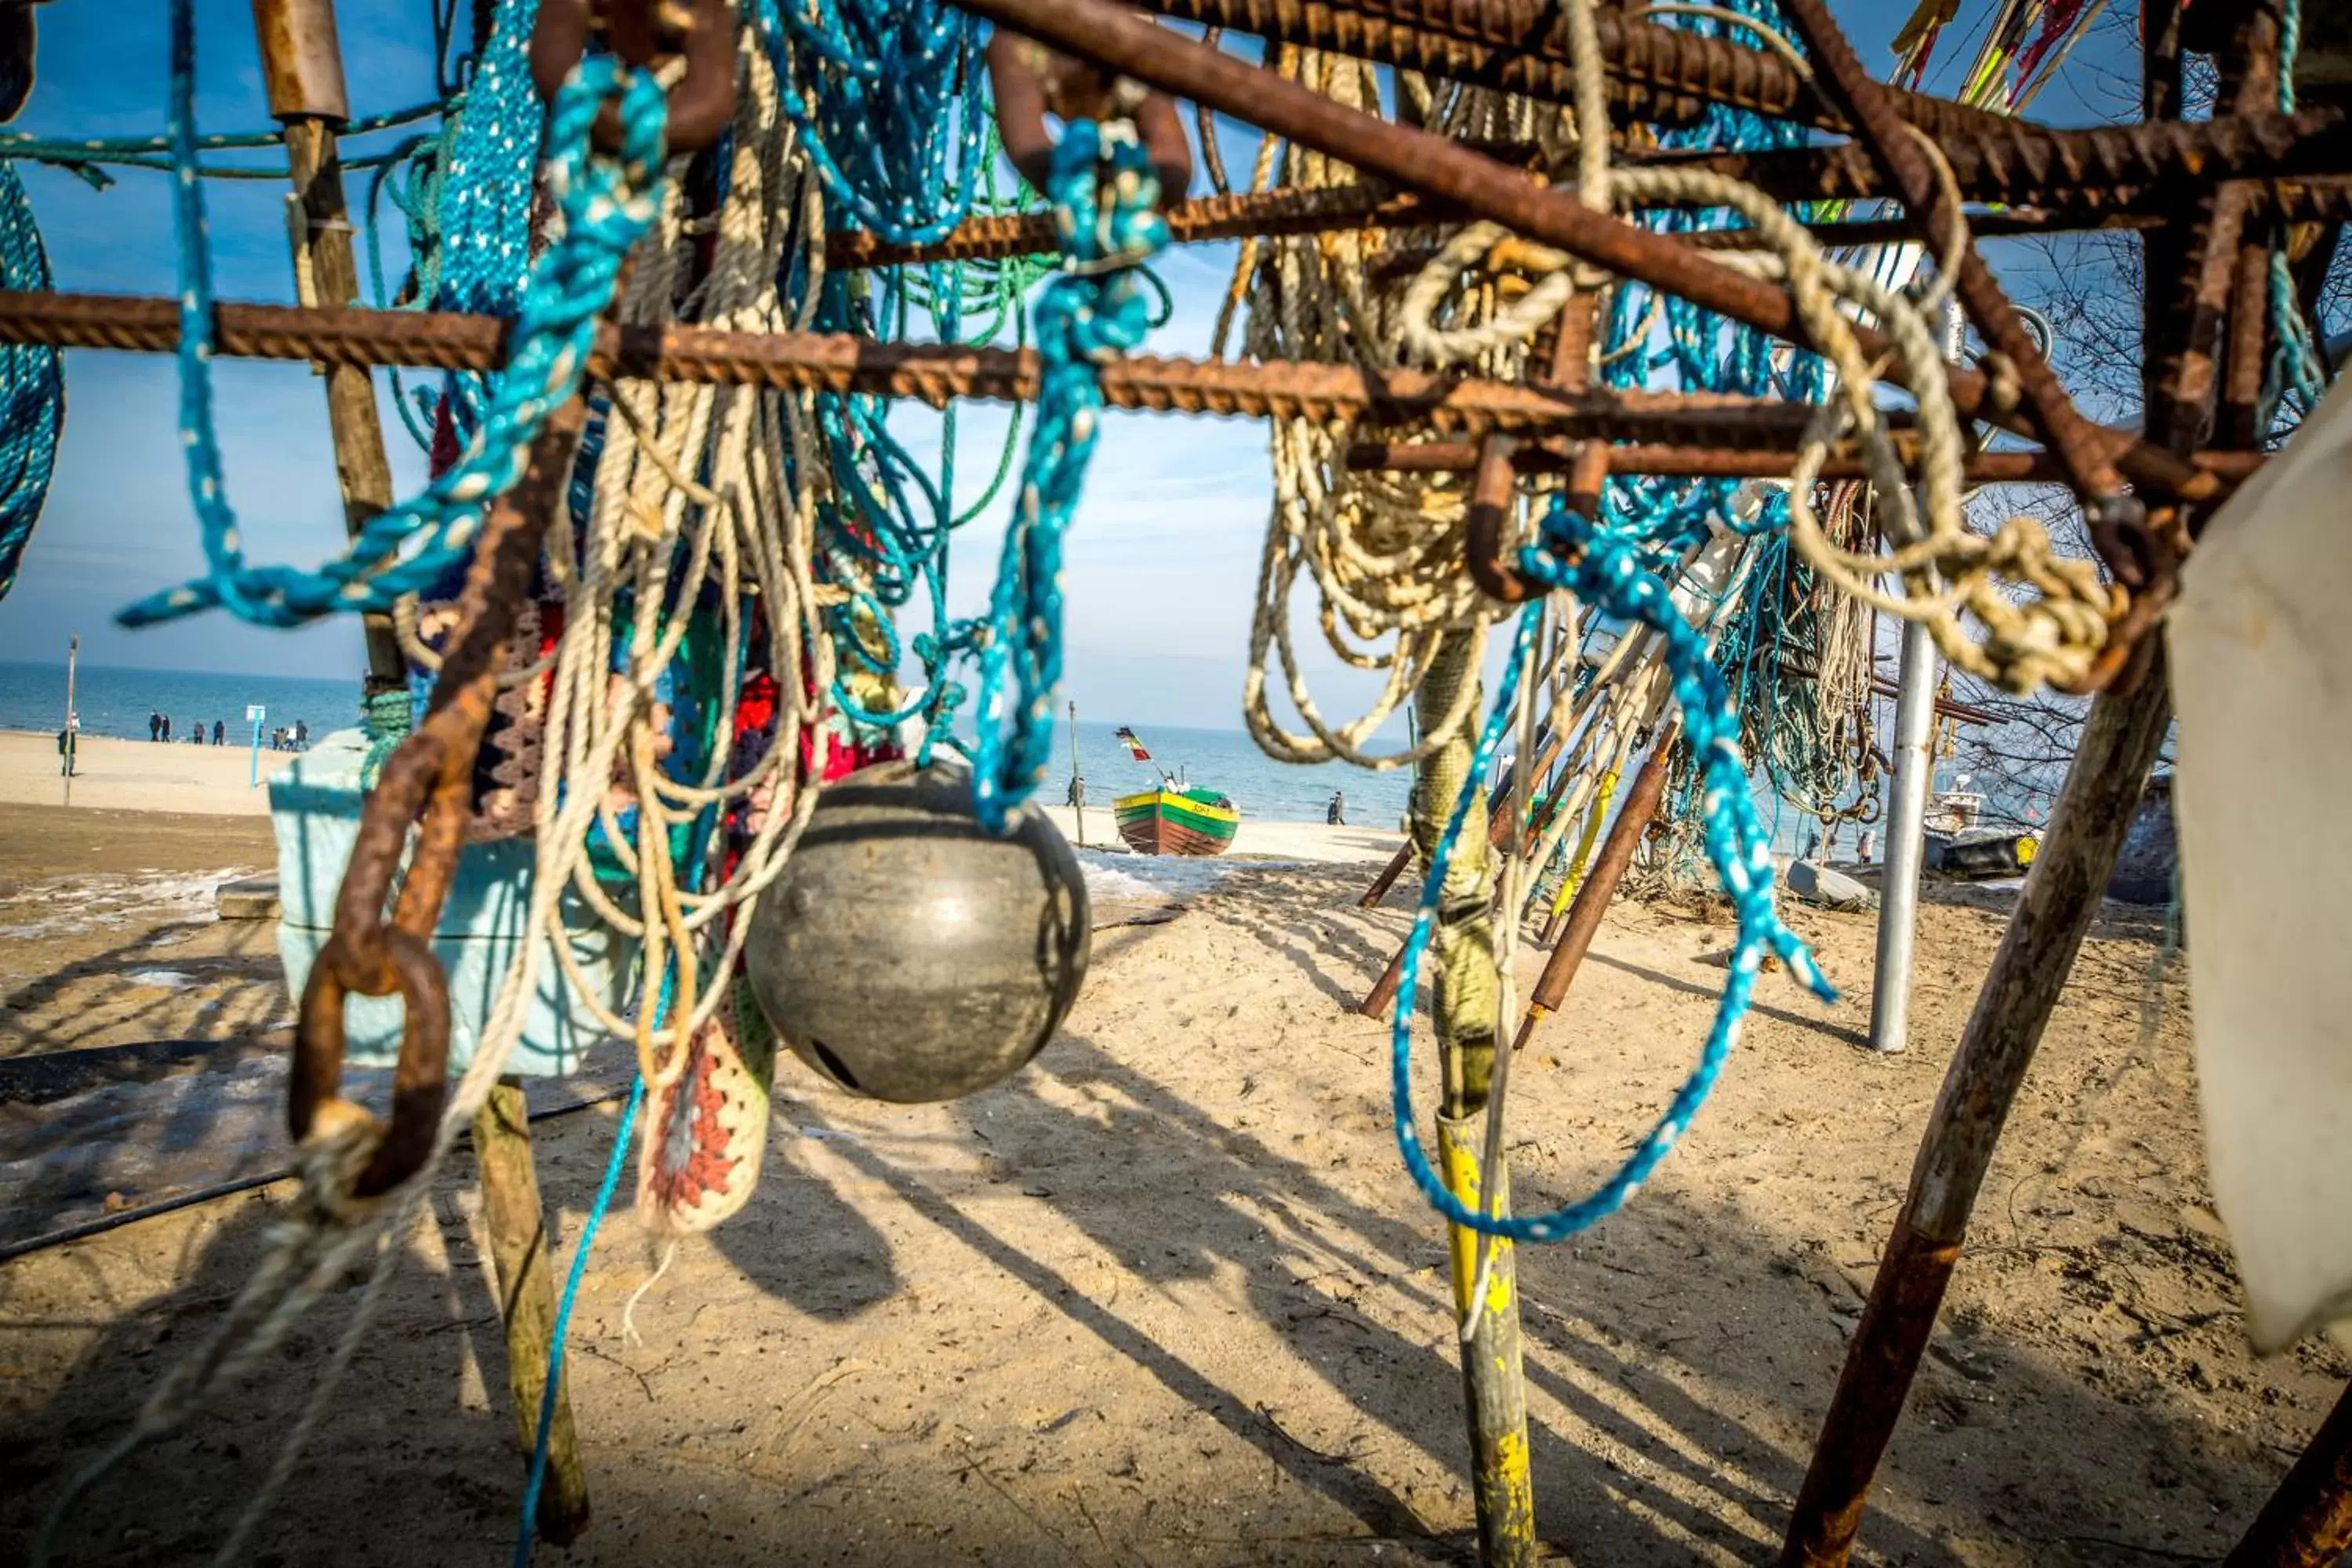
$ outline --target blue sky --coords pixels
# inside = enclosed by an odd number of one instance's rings
[[[1068,541],[1068,689],[1085,711],[1139,721],[1235,727],[1258,552],[1269,492],[1265,426],[1250,421],[1115,415],[1108,420],[1079,517]],[[99,664],[359,677],[357,628],[337,622],[292,632],[259,631],[219,614],[132,634],[113,626],[112,613],[143,591],[194,574],[202,565],[174,426],[175,374],[168,358],[79,351],[68,356],[68,412],[55,487],[15,590],[0,608],[0,659],[59,660],[69,632],[81,635],[85,658]],[[223,362],[215,378],[228,488],[254,560],[315,563],[338,545],[341,521],[320,388],[304,366]],[[167,5],[84,3],[42,6],[38,87],[15,128],[47,134],[154,134],[163,126]],[[158,295],[174,290],[174,258],[163,175],[129,169],[104,193],[59,170],[26,164],[24,175],[61,289]],[[432,46],[426,0],[341,0],[342,40],[355,113],[388,110],[433,97]],[[281,189],[276,183],[213,181],[207,186],[217,289],[222,299],[291,301]],[[268,125],[247,0],[199,0],[199,128],[208,132]],[[1234,252],[1222,244],[1173,251],[1159,265],[1177,310],[1150,346],[1158,353],[1202,353]],[[968,615],[982,606],[1001,539],[1002,508],[960,531],[950,584],[950,610]],[[1834,6],[1874,67],[1908,7],[1881,0],[1835,0]],[[961,416],[962,465],[975,484],[992,467],[1005,425],[1004,408],[968,405]],[[2092,93],[2121,60],[2125,39],[2111,26],[2079,51],[2074,73]],[[1363,679],[1322,658],[1313,676],[1332,711],[1365,692]],[[412,440],[396,427],[389,437],[401,489],[421,485],[425,468]],[[2063,83],[2037,108],[2039,117],[2065,122],[2089,117],[2083,98]],[[1963,54],[1987,5],[1969,0],[1942,54]],[[1245,170],[1254,136],[1227,125],[1227,164]],[[908,432],[919,445],[929,416],[912,409]]]

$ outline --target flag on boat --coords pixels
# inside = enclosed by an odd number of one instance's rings
[[[1150,754],[1129,727],[1121,726],[1115,731],[1116,737],[1125,744],[1135,760],[1147,762],[1150,760]]]

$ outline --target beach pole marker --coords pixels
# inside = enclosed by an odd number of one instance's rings
[[[63,805],[70,806],[71,784],[77,760],[79,726],[75,700],[79,647],[79,635],[69,635],[67,693],[62,747]]]
[[[249,788],[258,787],[258,757],[261,737],[261,727],[266,716],[266,706],[262,704],[248,704],[245,715],[252,726],[252,735],[249,773]]]

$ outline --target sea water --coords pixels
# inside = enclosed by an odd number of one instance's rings
[[[1397,828],[1409,810],[1412,772],[1403,769],[1377,773],[1341,763],[1297,765],[1269,759],[1242,731],[1192,729],[1129,721],[1151,759],[1139,762],[1116,736],[1117,722],[1081,720],[1075,733],[1076,761],[1086,780],[1088,806],[1107,810],[1118,796],[1153,787],[1164,773],[1181,773],[1192,785],[1225,794],[1249,820],[1322,822],[1334,792],[1343,793],[1349,824],[1384,830]],[[222,721],[230,744],[249,742],[248,704],[265,707],[264,732],[304,721],[314,738],[359,722],[359,676],[338,679],[83,666],[77,678],[76,700],[85,733],[144,741],[150,711],[169,713],[177,742],[195,725]],[[66,674],[63,665],[0,662],[0,728],[54,734],[64,717]],[[1814,826],[1759,787],[1756,796],[1759,816],[1782,853],[1796,852]],[[1066,801],[1074,739],[1066,721],[1055,729],[1053,763],[1039,798],[1055,805]],[[1383,734],[1376,744],[1385,751],[1402,743]]]
[[[1114,736],[1115,724],[1081,721],[1077,737],[1078,760],[1087,777],[1088,805],[1108,809],[1117,796],[1153,786],[1164,770],[1183,771],[1192,785],[1223,792],[1249,817],[1263,820],[1321,821],[1333,792],[1344,792],[1349,823],[1391,829],[1406,812],[1411,784],[1410,770],[1377,774],[1346,765],[1294,766],[1273,762],[1244,732],[1135,724],[1154,761],[1138,763]],[[248,704],[265,707],[264,732],[304,721],[314,738],[359,722],[360,676],[338,679],[100,667],[84,663],[77,672],[75,701],[86,734],[146,741],[151,711],[170,715],[176,743],[201,723],[207,737],[218,720],[230,744],[249,744]],[[64,720],[67,673],[64,665],[0,661],[0,728],[53,735]],[[1054,767],[1040,797],[1051,805],[1064,802],[1069,779],[1070,731],[1064,723],[1055,731]]]
[[[200,723],[208,740],[215,721],[223,723],[226,743],[250,744],[253,724],[245,717],[249,704],[264,707],[263,734],[303,721],[313,737],[359,722],[361,681],[357,672],[343,679],[98,667],[84,663],[76,674],[74,698],[84,734],[147,741],[149,713],[161,711],[171,718],[174,742],[184,742]],[[30,731],[53,736],[63,723],[67,699],[65,665],[0,662],[0,729]]]

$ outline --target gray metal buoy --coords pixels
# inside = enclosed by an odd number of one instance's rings
[[[1082,873],[1066,839],[1043,813],[1030,808],[1007,837],[990,837],[971,814],[970,773],[958,763],[897,762],[868,768],[828,786],[780,878],[761,897],[745,948],[746,971],[761,1011],[802,1061],[844,1089],[888,1101],[928,1102],[966,1096],[1006,1079],[1035,1057],[1076,1001],[1090,951],[1089,905]]]

